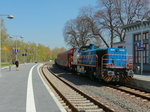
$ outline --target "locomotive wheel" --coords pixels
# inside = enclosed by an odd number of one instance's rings
[[[95,80],[94,73],[93,72],[89,72],[89,76],[91,80]]]
[[[72,69],[73,73],[76,73],[77,71],[76,67],[74,66],[72,66]]]
[[[102,77],[99,77],[97,78],[99,82],[105,82],[100,78]]]
[[[104,82],[104,80],[103,80],[101,75],[99,73],[97,78],[99,82]]]

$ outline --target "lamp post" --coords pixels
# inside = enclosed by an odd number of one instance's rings
[[[0,18],[0,58],[1,56],[1,49],[2,51],[1,44],[1,40],[2,36],[1,38],[2,34],[2,18]],[[9,19],[13,19],[14,17],[15,16],[4,14],[1,15],[0,13],[0,16],[4,16],[8,18]],[[0,66],[1,68],[1,57],[0,59]],[[0,70],[1,70],[2,69],[0,69]]]
[[[13,61],[13,58],[11,57],[13,57],[11,53],[10,57],[10,61],[9,59],[10,63],[11,65]],[[15,42],[9,44],[10,46],[10,52],[12,52],[13,43]],[[9,39],[10,39],[14,38],[9,36],[8,35]]]
[[[143,26],[143,21],[142,19],[141,23],[141,47],[143,47],[143,28],[142,28],[144,25]],[[143,73],[143,50],[141,50],[141,76]]]
[[[23,63],[25,63],[25,47],[23,45],[23,38],[25,38],[21,36],[20,38],[22,39],[22,45],[23,49],[22,47],[23,51],[23,56],[24,54],[23,59]]]

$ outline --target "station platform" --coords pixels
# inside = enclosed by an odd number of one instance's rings
[[[149,92],[150,90],[150,72],[146,72],[141,75],[142,74],[134,74],[133,79],[131,82],[127,83],[128,84],[133,86],[136,87],[148,90]]]
[[[14,65],[11,66],[11,68],[10,70],[8,66],[6,67],[2,67],[0,73],[0,112],[66,112],[66,110],[64,108],[47,85],[41,76],[40,73],[39,69],[42,64],[38,63],[39,64],[32,63],[28,63],[30,64],[20,64],[19,68],[20,69],[16,71],[16,69]]]

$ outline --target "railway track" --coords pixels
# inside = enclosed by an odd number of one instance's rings
[[[117,90],[118,90],[122,92],[124,92],[128,94],[133,95],[140,98],[145,99],[144,102],[145,100],[150,101],[150,92],[148,91],[137,88],[136,88],[129,86],[125,86],[127,85],[123,86],[118,85],[120,86],[108,85],[106,86]]]
[[[68,108],[64,108],[68,111],[75,112],[114,112],[114,110],[109,108],[108,106],[103,104],[99,102],[98,101],[87,94],[83,92],[77,88],[70,84],[64,80],[60,78],[52,72],[53,71],[48,70],[48,66],[50,65],[44,65],[41,69],[41,71],[43,75],[46,80],[55,91],[60,98],[64,102],[67,107]]]

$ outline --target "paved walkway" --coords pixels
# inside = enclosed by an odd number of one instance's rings
[[[143,73],[142,75],[138,74],[134,74],[133,79],[135,79],[130,82],[128,82],[128,84],[133,86],[136,87],[142,88],[147,90],[150,91],[150,72],[148,73]]]
[[[145,73],[141,74],[143,75],[139,74],[134,74],[134,78],[140,80],[146,81],[150,81],[150,72]]]
[[[19,71],[16,71],[14,66],[11,67],[11,71],[10,72],[9,67],[1,68],[0,79],[0,112],[66,112],[66,111],[51,91],[43,80],[40,74],[39,69],[39,68],[41,64],[26,64],[24,65],[20,65],[19,67]]]

